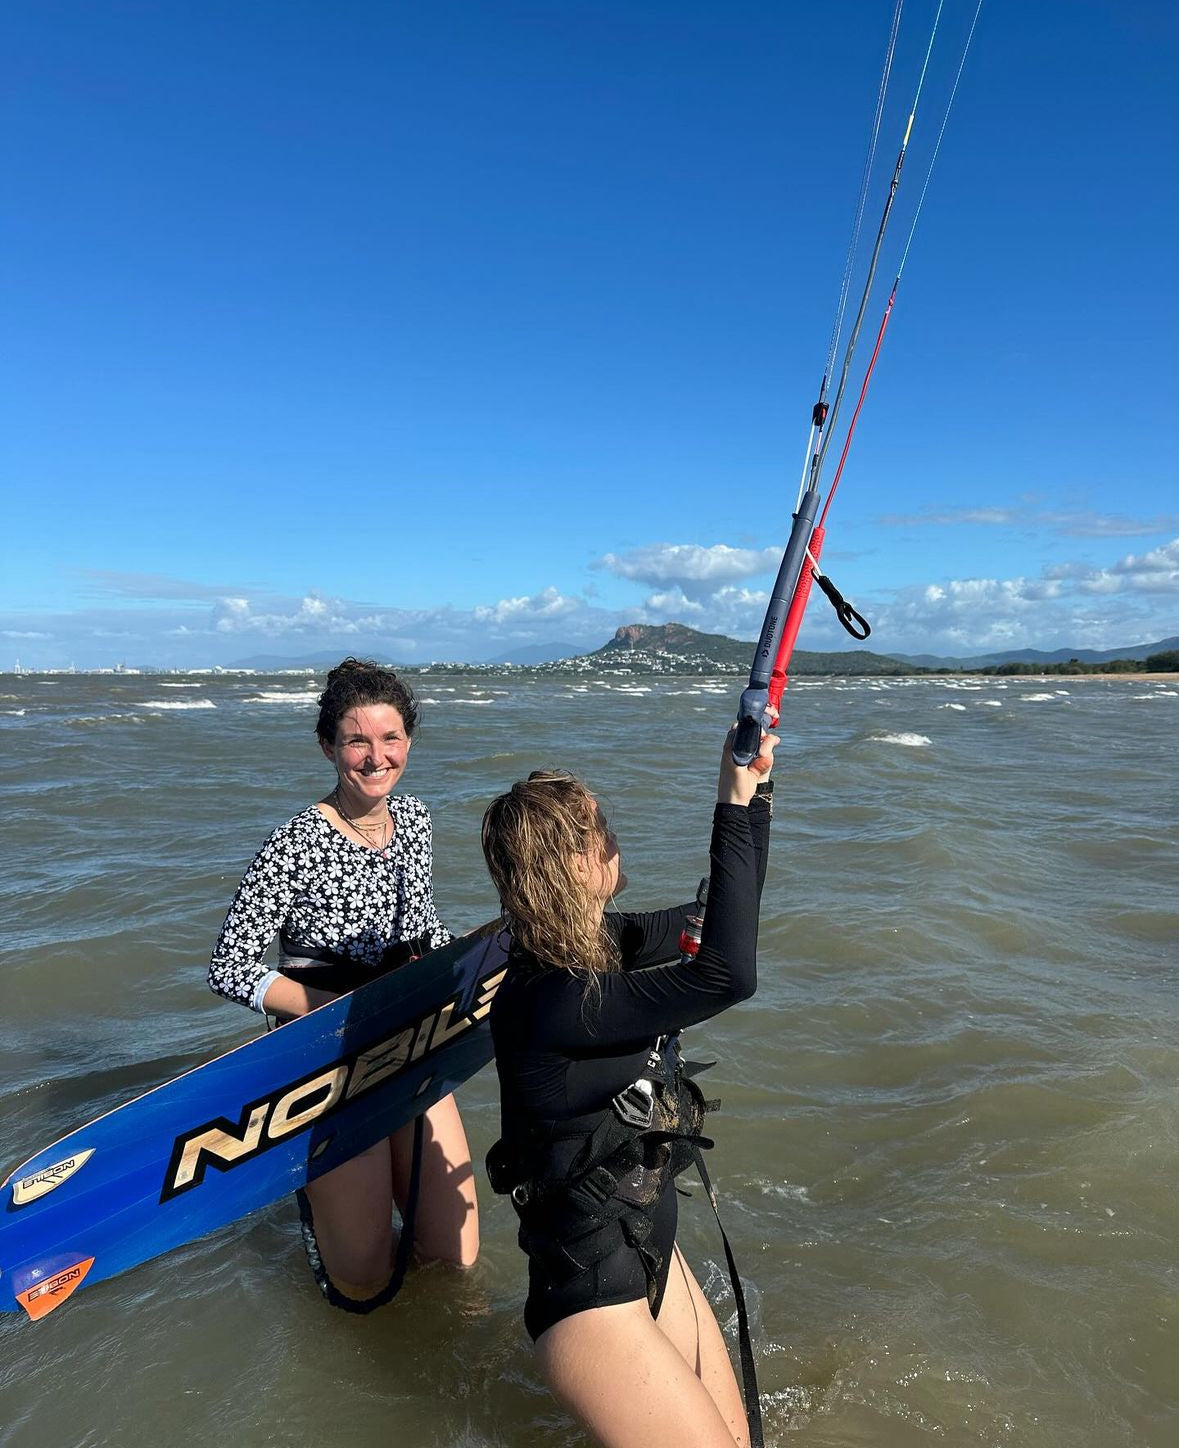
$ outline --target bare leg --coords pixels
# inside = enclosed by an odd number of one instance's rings
[[[677,1245],[673,1250],[667,1285],[657,1323],[706,1389],[726,1423],[738,1448],[748,1448],[748,1425],[743,1401],[724,1339],[712,1310]]]
[[[480,1242],[475,1176],[465,1132],[453,1095],[442,1099],[427,1111],[415,1232],[415,1249],[421,1258],[469,1268],[477,1260]],[[413,1124],[409,1125],[390,1136],[393,1189],[399,1208],[407,1201],[412,1154]]]
[[[333,1285],[344,1295],[362,1301],[377,1295],[388,1283],[393,1266],[396,1236],[393,1225],[394,1204],[403,1209],[407,1197],[412,1155],[413,1123],[308,1185],[306,1191],[313,1215],[316,1238],[325,1270]],[[474,1174],[464,1130],[452,1095],[448,1096],[427,1111],[415,1235],[420,1256],[470,1267],[479,1251],[479,1226]]]
[[[391,1275],[393,1260],[393,1185],[388,1141],[384,1140],[306,1186],[306,1194],[312,1210],[316,1239],[325,1270],[339,1293],[358,1300],[370,1299],[383,1289]]]
[[[678,1349],[651,1316],[646,1299],[635,1302],[587,1309],[555,1324],[538,1338],[536,1346],[540,1367],[555,1396],[581,1419],[602,1448],[735,1448],[736,1440],[711,1395]]]

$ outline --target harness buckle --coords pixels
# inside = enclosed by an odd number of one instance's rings
[[[644,1130],[650,1128],[654,1119],[655,1108],[653,1084],[644,1078],[639,1078],[612,1099],[612,1106],[617,1116],[625,1125]]]

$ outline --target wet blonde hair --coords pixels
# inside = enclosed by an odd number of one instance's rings
[[[535,771],[492,802],[485,813],[482,826],[482,849],[512,937],[541,962],[588,972],[587,989],[592,989],[597,972],[617,970],[620,958],[613,938],[596,917],[596,902],[587,885],[575,872],[573,862],[576,855],[598,853],[606,861],[606,839],[595,801],[584,784],[567,773]]]

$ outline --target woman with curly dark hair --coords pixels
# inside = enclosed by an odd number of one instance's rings
[[[300,1015],[453,939],[438,917],[433,898],[431,821],[426,807],[414,796],[393,793],[407,765],[419,711],[413,693],[391,668],[350,657],[331,670],[321,697],[316,729],[321,750],[334,769],[334,784],[322,798],[271,833],[238,886],[213,954],[208,980],[214,991],[282,1020]],[[386,1302],[395,1290],[393,1206],[403,1211],[410,1194],[413,1124],[312,1182],[299,1195],[306,1248],[320,1288],[334,1306],[365,1313]],[[453,1097],[448,1096],[426,1112],[414,1244],[419,1255],[467,1267],[475,1261],[479,1245],[478,1211],[469,1148]],[[272,969],[264,958],[276,935],[279,953]]]

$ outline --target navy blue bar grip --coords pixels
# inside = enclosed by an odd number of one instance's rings
[[[757,755],[760,748],[762,729],[760,718],[745,717],[738,720],[732,746],[732,754],[735,763],[741,766],[749,765]]]

